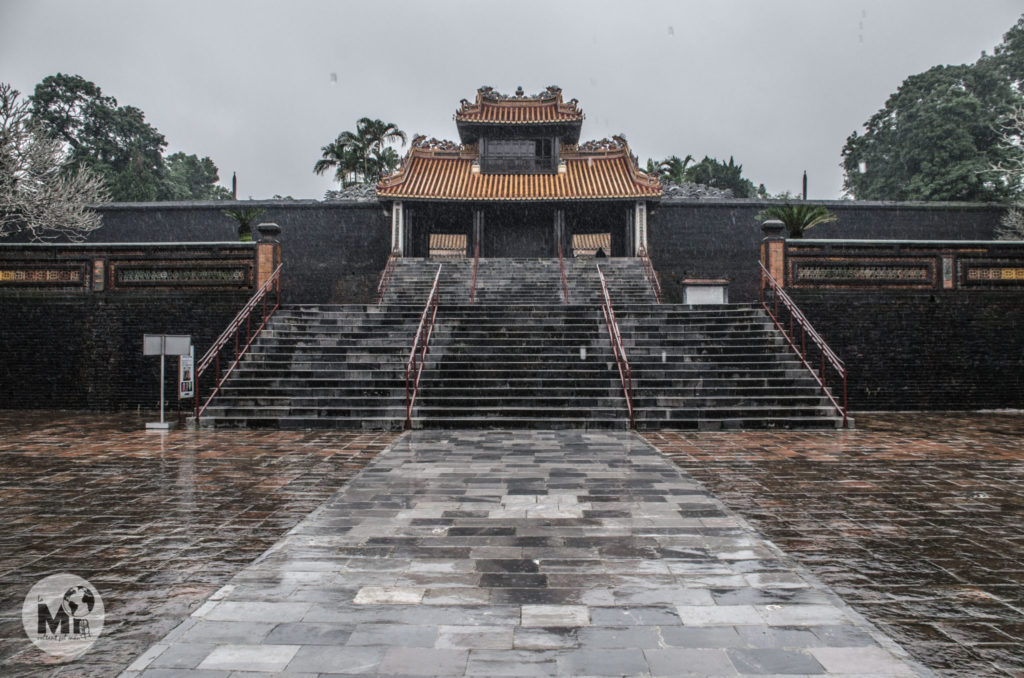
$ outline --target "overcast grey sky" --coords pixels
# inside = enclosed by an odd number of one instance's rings
[[[585,113],[584,140],[623,132],[640,160],[674,154],[737,159],[750,179],[774,192],[799,190],[802,170],[808,170],[810,198],[839,198],[841,191],[840,151],[847,136],[865,122],[906,77],[936,65],[971,62],[997,44],[1023,11],[1020,0],[884,0],[566,1],[562,0],[334,2],[306,0],[287,2],[195,0],[0,0],[0,79],[28,94],[44,76],[60,72],[80,74],[123,103],[139,107],[169,142],[168,150],[211,156],[228,186],[232,171],[239,172],[239,197],[265,198],[277,194],[319,199],[334,182],[311,172],[322,147],[364,115],[393,122],[407,132],[457,139],[452,115],[461,98],[472,99],[481,84],[509,93],[520,85],[530,94],[557,83],[567,99],[578,98]]]

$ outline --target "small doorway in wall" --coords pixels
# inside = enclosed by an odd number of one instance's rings
[[[600,248],[606,256],[611,256],[611,232],[607,233],[574,233],[572,236],[572,256],[577,258],[594,257]]]
[[[431,233],[429,237],[429,258],[465,258],[467,255],[467,235],[464,233]]]

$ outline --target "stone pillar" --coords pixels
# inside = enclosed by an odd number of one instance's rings
[[[480,256],[482,259],[485,255],[484,240],[484,212],[482,207],[473,207],[473,221],[472,228],[473,246],[475,249],[476,243],[480,243]]]
[[[647,206],[645,201],[636,201],[634,211],[635,215],[633,220],[634,226],[634,246],[632,252],[633,256],[639,255],[640,250],[647,250]]]
[[[760,255],[761,262],[782,288],[786,287],[785,272],[786,239],[785,237],[786,229],[783,223],[777,220],[767,220],[762,225],[763,236]]]
[[[259,237],[256,255],[256,284],[257,290],[266,282],[282,262],[282,251],[281,244],[278,238],[282,230],[280,226],[275,223],[262,223],[257,226]]]
[[[392,205],[391,215],[392,219],[391,236],[391,246],[392,252],[395,248],[399,248],[399,254],[404,254],[404,222],[403,205],[401,201],[395,201]]]
[[[634,256],[636,252],[636,211],[635,207],[630,207],[625,210],[626,214],[624,250],[620,256]]]
[[[567,242],[565,230],[565,210],[562,208],[556,208],[554,211],[554,218],[553,223],[556,253],[560,243],[564,254],[563,255],[567,257],[571,254],[570,250],[567,246]]]

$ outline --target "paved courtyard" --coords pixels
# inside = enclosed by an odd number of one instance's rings
[[[228,675],[232,672],[412,676],[562,676],[917,675],[898,650],[804,571],[761,538],[642,439],[627,432],[537,431],[425,431],[408,434],[373,462],[344,489],[132,665],[128,674],[147,678]]]
[[[128,676],[371,675],[914,675],[886,636],[896,639],[917,659],[945,676],[1023,676],[1021,515],[1024,490],[1020,416],[895,415],[860,417],[858,431],[654,434],[663,457],[636,436],[614,433],[414,433],[378,457],[396,435],[339,432],[181,431],[165,436],[143,433],[138,417],[0,412],[0,620],[0,675],[114,676],[131,664]],[[82,575],[98,587],[107,605],[108,624],[94,649],[71,664],[52,664],[28,643],[20,626],[20,604],[32,582],[59,570]]]
[[[114,676],[330,496],[394,438],[395,434],[330,432],[176,431],[166,435],[142,432],[145,420],[135,416],[7,411],[0,414],[0,676]],[[85,578],[98,588],[106,607],[107,621],[100,639],[85,656],[68,665],[55,665],[28,641],[21,622],[21,604],[30,587],[39,579],[56,572],[70,572]]]
[[[1017,414],[914,414],[865,415],[858,419],[856,430],[835,432],[749,432],[733,435],[693,433],[656,433],[646,436],[725,504],[745,517],[765,536],[806,566],[864,615],[937,672],[955,676],[1024,676],[1024,416]]]

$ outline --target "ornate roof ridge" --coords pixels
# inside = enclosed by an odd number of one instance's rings
[[[489,122],[484,112],[488,109],[499,108],[509,109],[538,108],[554,109],[556,115],[555,119],[566,121],[582,120],[584,116],[578,105],[578,100],[574,98],[567,102],[563,100],[561,87],[551,85],[538,94],[526,96],[521,85],[513,95],[503,94],[488,86],[483,86],[478,89],[474,103],[463,98],[455,115],[456,121]]]

